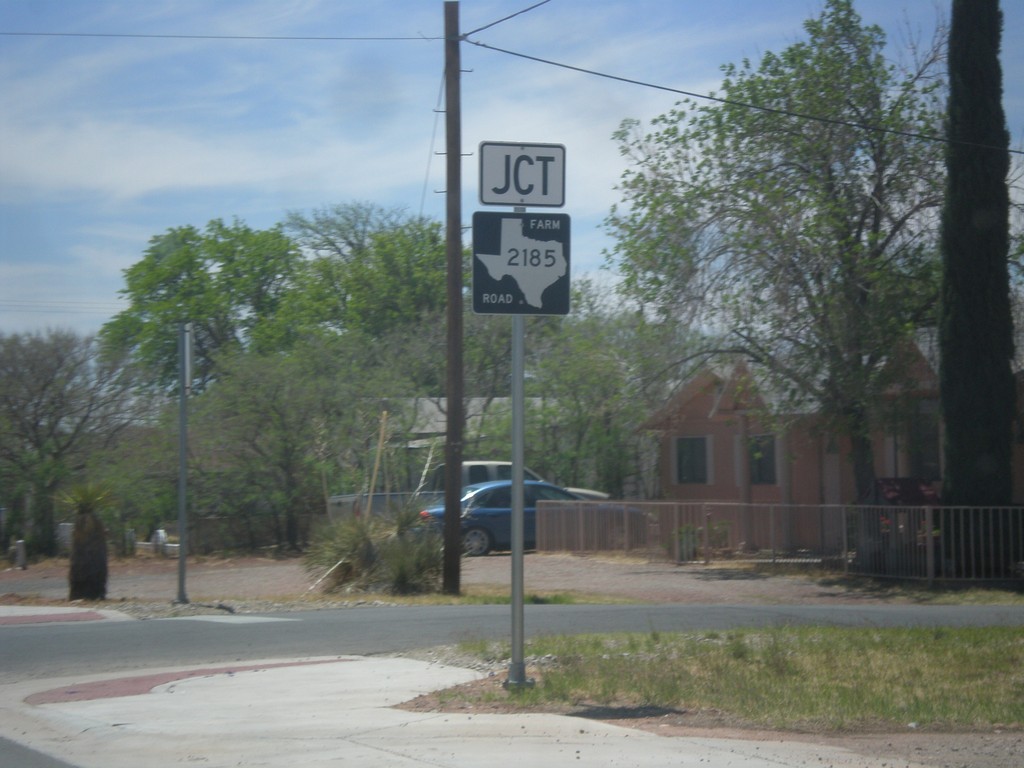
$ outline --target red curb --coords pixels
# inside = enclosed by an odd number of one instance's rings
[[[156,687],[177,681],[199,677],[208,677],[223,674],[231,675],[237,672],[254,671],[293,666],[302,666],[350,661],[349,659],[322,660],[272,663],[264,664],[219,667],[179,671],[105,680],[58,688],[33,694],[24,699],[25,703],[32,705],[86,701],[146,694]]]
[[[72,612],[49,614],[33,614],[18,616],[8,616],[0,617],[0,625],[9,625],[43,623],[64,622],[105,620],[105,616],[94,611],[83,611],[79,612]]]

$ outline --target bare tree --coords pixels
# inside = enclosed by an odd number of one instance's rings
[[[141,404],[135,396],[131,373],[119,359],[104,356],[95,338],[61,330],[35,334],[0,335],[0,464],[4,502],[12,511],[12,529],[29,540],[34,551],[51,555],[56,549],[54,496],[60,485],[82,471],[90,451],[107,446],[123,428],[132,422]]]

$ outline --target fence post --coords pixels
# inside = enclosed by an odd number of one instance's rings
[[[772,564],[776,564],[776,543],[775,520],[775,504],[769,505],[770,544],[772,555]]]
[[[27,560],[26,544],[24,540],[20,539],[15,541],[15,566],[21,570],[27,570],[28,565]]]
[[[925,529],[926,533],[925,537],[926,551],[926,569],[927,583],[930,589],[933,584],[935,576],[935,544],[933,520],[933,508],[929,506],[925,508]]]
[[[849,507],[844,504],[841,508],[840,521],[841,525],[842,543],[843,572],[846,577],[849,573],[849,552],[848,529],[849,522],[847,518]]]
[[[702,509],[704,513],[705,522],[703,534],[704,562],[705,566],[710,564],[710,536],[711,514],[707,504],[703,504]]]
[[[576,514],[575,520],[576,522],[576,533],[575,537],[576,541],[576,552],[581,552],[585,551],[585,540],[583,506],[584,502],[576,502],[575,508]]]
[[[680,535],[681,537],[679,510],[679,503],[673,504],[673,519],[672,542],[672,553],[674,562],[678,564],[680,561]]]

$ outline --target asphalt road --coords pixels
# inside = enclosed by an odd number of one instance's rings
[[[26,680],[142,671],[162,667],[289,657],[387,654],[481,639],[509,638],[511,623],[509,606],[476,606],[372,607],[261,615],[229,615],[131,621],[105,621],[7,626],[0,627],[0,684]],[[888,605],[722,606],[661,604],[657,605],[530,605],[525,608],[526,635],[630,631],[724,630],[729,628],[803,624],[884,627],[911,626],[1024,626],[1024,606],[924,606]],[[0,737],[0,768],[72,768],[67,764]]]
[[[471,640],[510,638],[511,620],[508,605],[372,607],[283,613],[270,615],[231,615],[127,621],[106,621],[26,625],[0,627],[0,683],[89,674],[143,670],[158,667],[265,659],[349,654],[362,655],[395,653]],[[926,606],[886,605],[844,606],[557,605],[528,605],[525,609],[526,636],[619,631],[662,632],[794,624],[889,627],[904,626],[1024,626],[1024,606]]]
[[[0,768],[76,768],[67,763],[35,751],[0,736]]]

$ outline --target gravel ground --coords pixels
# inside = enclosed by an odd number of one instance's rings
[[[758,573],[738,566],[683,566],[632,559],[531,553],[525,557],[524,584],[527,594],[566,593],[617,600],[703,604],[793,604],[883,601],[885,596],[815,579]],[[300,560],[248,558],[201,558],[186,564],[186,592],[190,602],[228,606],[239,612],[315,608],[366,603],[363,599],[326,596],[315,585],[319,574],[307,572]],[[141,556],[131,559],[110,561],[107,601],[133,615],[164,615],[178,596],[178,560]],[[26,598],[62,601],[67,597],[67,561],[53,560],[21,570],[11,569],[0,572],[0,599]],[[464,592],[501,590],[510,585],[510,557],[501,554],[463,560],[460,582]]]
[[[571,593],[604,599],[701,604],[817,604],[898,602],[907,600],[900,592],[856,587],[841,580],[769,575],[737,566],[683,566],[632,559],[545,554],[527,554],[523,577],[527,594]],[[140,618],[207,613],[254,613],[351,607],[371,607],[387,601],[326,595],[314,586],[317,574],[308,574],[299,560],[202,558],[188,563],[186,585],[190,604],[175,605],[178,589],[178,561],[151,557],[111,562],[106,607]],[[621,711],[614,708],[578,708],[565,713],[604,719],[670,737],[708,735],[772,741],[797,740],[842,746],[864,755],[892,758],[893,768],[909,765],[943,768],[1008,768],[1024,765],[1024,734],[1018,729],[981,733],[922,733],[911,729],[898,733],[817,734],[750,730],[718,713]],[[67,604],[67,562],[59,560],[0,572],[0,604]],[[506,666],[487,666],[459,655],[455,648],[434,648],[409,655],[471,666],[494,674],[457,692],[421,697],[405,706],[422,710],[513,711],[501,702],[480,704],[480,693],[500,687]],[[463,560],[461,583],[464,592],[500,591],[510,584],[508,555]],[[530,674],[541,676],[543,669],[532,666]]]

